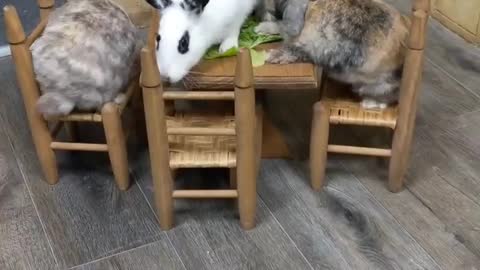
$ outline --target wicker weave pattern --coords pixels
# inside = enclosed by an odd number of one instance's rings
[[[170,165],[171,168],[196,168],[219,167],[226,167],[231,168],[236,166],[236,154],[235,150],[236,142],[235,136],[208,136],[186,135],[169,135]],[[216,115],[179,114],[167,118],[167,128],[189,127],[216,128],[235,128],[234,116]]]
[[[394,129],[396,125],[397,111],[397,107],[390,107],[383,110],[370,110],[362,108],[358,102],[357,103],[348,101],[337,100],[335,101],[327,101],[330,111],[330,123],[335,124],[349,124],[354,125],[375,126],[388,127]]]
[[[382,110],[368,109],[363,108],[359,102],[358,97],[355,96],[348,85],[340,83],[329,78],[325,78],[323,87],[322,100],[330,108],[330,123],[335,124],[343,124],[356,125],[373,126],[386,127],[395,129],[398,115],[398,107],[395,105]]]

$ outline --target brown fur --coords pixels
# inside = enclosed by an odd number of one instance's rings
[[[402,17],[397,10],[380,0],[318,0],[309,2],[302,18],[288,18],[288,25],[283,25],[281,20],[276,29],[271,22],[262,23],[257,28],[257,32],[275,32],[270,30],[279,30],[285,39],[283,48],[271,51],[267,62],[282,64],[298,61],[311,61],[320,66],[332,77],[341,81],[352,84],[355,92],[364,98],[364,107],[384,107],[388,104],[396,102],[398,98],[398,92],[405,53],[404,43],[408,33],[409,21],[406,17]],[[292,36],[281,29],[297,28],[299,24],[303,26],[298,35]],[[295,7],[295,2],[301,4],[302,0],[290,0],[290,8]]]

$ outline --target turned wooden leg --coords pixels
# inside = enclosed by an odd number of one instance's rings
[[[328,83],[327,77],[327,73],[322,70],[320,71],[316,71],[321,73],[319,77],[320,77],[319,85],[318,90],[318,100],[321,100],[327,88],[327,81]]]
[[[76,142],[78,138],[77,135],[77,126],[75,122],[66,121],[65,123],[64,121],[65,131],[68,138],[71,142]]]
[[[255,91],[253,87],[253,74],[250,54],[248,50],[241,49],[237,57],[235,84],[235,113],[237,144],[237,180],[238,200],[240,216],[240,222],[245,231],[255,227],[256,207],[257,200],[256,191],[256,182],[257,176],[256,169],[257,165],[256,144],[256,135],[255,126],[251,123],[256,123],[255,100]]]
[[[262,157],[263,133],[263,109],[261,105],[258,105],[256,109],[256,143],[255,147],[256,155],[256,166],[255,171],[257,176],[257,178],[260,171],[261,161]]]
[[[395,193],[401,191],[404,185],[404,177],[406,173],[408,167],[410,151],[412,140],[413,134],[413,130],[408,130],[400,128],[395,131],[393,138],[391,156],[389,164],[389,178],[388,187],[390,191]]]
[[[230,188],[232,189],[236,189],[237,187],[237,175],[236,168],[230,168],[229,171],[229,180]]]
[[[143,96],[144,100],[146,123],[152,175],[155,203],[160,226],[164,230],[168,230],[172,228],[174,223],[173,212],[173,185],[172,172],[169,166],[169,156],[165,122],[164,115],[165,115],[162,94],[155,88],[151,89],[145,87]]]
[[[136,89],[132,101],[134,114],[135,140],[137,144],[142,145],[146,144],[147,140],[146,127],[144,109],[143,99],[141,86],[139,84],[138,88],[140,89]]]
[[[36,104],[39,97],[39,92],[38,85],[35,79],[32,60],[31,53],[25,42],[26,38],[24,30],[17,12],[13,5],[8,5],[3,8],[4,14],[4,19],[7,39],[10,45],[10,49],[16,73],[17,82],[22,94],[24,104],[33,140],[38,158],[47,183],[55,185],[58,181],[58,171],[55,153],[50,146],[52,142],[52,137],[47,123],[36,109]],[[47,11],[41,13],[45,15]]]
[[[230,188],[233,189],[237,189],[237,171],[235,167],[229,169],[229,180]],[[238,199],[234,199],[234,208],[237,209],[239,208]]]
[[[310,147],[310,170],[311,184],[314,190],[318,191],[322,189],[324,182],[327,158],[328,151],[327,150],[328,146],[329,134],[329,110],[327,106],[320,101],[315,104],[314,107],[311,136]]]
[[[246,166],[242,166],[243,169],[237,168],[237,188],[239,196],[238,199],[238,204],[240,215],[240,222],[242,226],[246,231],[255,227],[256,205],[257,198],[256,197],[256,187],[255,166],[255,162],[250,162],[250,164]]]
[[[398,115],[392,145],[389,173],[389,190],[392,192],[398,192],[403,189],[404,179],[408,166],[411,146],[415,125],[418,97],[421,88],[423,64],[424,60],[425,36],[425,31],[429,15],[429,1],[421,0],[414,1],[414,11],[411,17],[411,24],[407,50],[402,75],[402,79],[399,92],[398,111]]]
[[[121,118],[120,113],[116,105],[112,103],[108,103],[103,106],[102,111],[103,124],[109,152],[110,161],[117,185],[120,190],[127,190],[129,186],[129,180],[128,161],[125,137],[122,127]]]
[[[267,159],[279,159],[277,158],[290,159],[291,157],[291,152],[287,143],[285,137],[281,131],[274,125],[270,117],[269,117],[267,113],[263,114],[262,133],[262,158]]]
[[[58,183],[58,170],[55,152],[51,149],[50,145],[52,141],[52,138],[48,128],[47,122],[39,115],[33,112],[29,115],[28,115],[31,132],[39,161],[47,183],[52,185]]]
[[[156,210],[160,225],[163,230],[167,230],[172,228],[174,223],[173,212],[173,185],[172,174],[169,163],[169,150],[168,139],[165,115],[165,105],[163,97],[163,88],[154,53],[155,52],[143,47],[141,54],[141,62],[142,70],[141,81],[143,89],[143,100],[145,116],[150,159],[155,202]]]

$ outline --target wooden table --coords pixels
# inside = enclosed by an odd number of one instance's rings
[[[275,65],[267,64],[254,69],[255,85],[255,89],[260,91],[265,90],[278,90],[295,91],[319,89],[320,87],[321,70],[316,68],[313,64],[305,63],[297,63],[285,65]],[[203,89],[231,89],[233,85],[236,61],[235,57],[229,57],[212,60],[207,60],[203,61],[191,70],[190,74],[185,78],[184,83],[187,88],[200,90]],[[290,152],[283,135],[273,123],[268,115],[264,113],[263,126],[263,135],[262,158],[286,158],[290,157]],[[279,43],[273,43],[261,46],[260,48],[268,49],[279,45]]]

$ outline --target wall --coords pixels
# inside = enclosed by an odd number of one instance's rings
[[[432,6],[432,16],[452,31],[458,34],[468,41],[478,44],[480,44],[480,0],[434,0]]]

